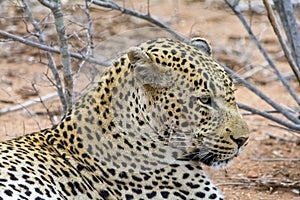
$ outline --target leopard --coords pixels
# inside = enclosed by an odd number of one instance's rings
[[[79,199],[125,200],[138,199],[216,199],[221,200],[225,198],[204,169],[204,165],[219,169],[226,168],[248,143],[249,133],[248,126],[239,111],[234,95],[235,89],[233,80],[212,56],[210,45],[202,38],[194,38],[188,41],[183,41],[167,38],[156,38],[142,43],[129,49],[112,62],[91,89],[78,99],[57,124],[52,127],[0,143],[0,199],[56,199],[60,200]]]

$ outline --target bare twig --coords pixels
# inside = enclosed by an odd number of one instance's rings
[[[293,130],[300,131],[300,120],[286,109],[279,105],[275,102],[269,98],[263,93],[236,74],[232,70],[225,67],[225,70],[235,78],[239,82],[246,86],[249,90],[253,92],[262,99],[278,111],[284,116],[292,122],[285,121],[268,113],[256,109],[239,103],[240,108],[247,110],[251,112],[262,116],[276,122]],[[225,0],[228,6],[231,8],[241,21],[251,38],[255,43],[271,67],[274,71],[277,77],[279,78],[286,89],[291,95],[297,103],[299,105],[300,102],[298,97],[292,88],[288,84],[274,64],[266,52],[263,48],[261,44],[257,39],[246,21],[240,11],[239,12],[236,8],[238,1],[234,1],[232,4]]]
[[[88,57],[93,57],[94,55],[94,45],[93,36],[92,23],[93,23],[91,19],[90,13],[90,9],[91,3],[87,0],[85,0],[85,7],[84,11],[88,21],[86,25],[84,25],[84,29],[86,30],[87,42],[87,44],[85,48],[85,56]],[[79,64],[79,68],[78,71],[80,70],[85,63],[85,60],[84,60]]]
[[[299,135],[300,131],[298,130],[290,130],[289,128],[276,125],[277,124],[269,124],[269,126],[281,129],[291,133],[296,136],[299,137],[300,137],[300,133]],[[300,142],[295,141],[296,143],[300,143]]]
[[[60,98],[61,104],[63,108],[63,109],[64,114],[67,110],[66,103],[66,99],[65,94],[64,94],[62,85],[57,68],[55,64],[55,62],[50,52],[48,51],[46,51],[46,56],[48,60],[48,66],[50,69],[53,75],[55,80],[55,84],[58,94]],[[30,8],[28,4],[27,0],[22,0],[25,12],[32,24],[35,30],[35,34],[34,34],[39,40],[39,42],[43,45],[45,45],[46,44],[41,30],[38,23],[37,22],[32,15]]]
[[[45,45],[31,41],[20,36],[1,30],[0,31],[0,35],[1,35],[12,40],[17,41],[26,45],[37,48],[42,50],[47,51],[54,53],[61,54],[61,52],[59,49]],[[107,66],[110,64],[106,62],[102,62],[90,57],[87,57],[81,54],[77,53],[71,53],[70,55],[74,58],[81,60],[85,60],[91,63],[100,64],[98,65]]]
[[[285,89],[286,89],[296,102],[299,106],[300,104],[300,100],[299,98],[293,89],[289,85],[285,79],[281,74],[270,58],[267,53],[264,49],[261,44],[256,37],[253,32],[251,28],[246,21],[241,12],[237,9],[236,9],[238,2],[239,1],[234,1],[234,3],[230,3],[228,0],[224,0],[225,2],[231,9],[240,20],[247,31],[250,37],[254,42],[272,69],[283,85]],[[297,119],[294,121],[293,117],[290,119],[296,123],[300,123],[300,120]],[[287,115],[283,113],[287,118],[290,115]]]
[[[290,48],[292,52],[292,54],[296,62],[298,69],[298,73],[300,69],[300,36],[297,22],[295,18],[295,15],[292,3],[290,0],[283,0],[285,1],[279,0],[274,0],[274,6],[276,10],[279,15],[284,29],[288,40],[290,44]]]
[[[248,106],[244,104],[238,103],[239,108],[246,110],[254,114],[256,114],[275,122],[284,126],[291,129],[291,130],[298,131],[299,133],[300,129],[300,125],[298,124],[288,122],[272,115],[266,112],[262,111],[261,111],[250,106]],[[284,112],[286,112],[285,110]]]
[[[270,188],[270,187],[275,188],[299,188],[300,186],[300,181],[291,180],[287,179],[279,179],[275,178],[261,177],[258,181],[258,186],[264,186]]]
[[[68,41],[66,33],[66,28],[64,24],[64,20],[63,13],[61,9],[61,5],[60,1],[39,0],[40,3],[46,7],[50,9],[54,17],[56,29],[58,35],[58,39],[60,46],[61,56],[61,60],[63,68],[64,80],[65,89],[66,105],[66,109],[64,109],[64,113],[72,106],[74,99],[74,85],[73,74],[71,64],[71,58],[69,48]]]
[[[273,138],[277,140],[279,140],[285,142],[294,143],[298,143],[296,144],[300,143],[300,139],[295,139],[295,137],[291,137],[281,136],[279,134],[275,134],[271,132],[266,132],[266,136],[267,135],[270,137],[268,138]],[[277,128],[279,127],[273,126]],[[300,137],[299,134],[298,137]]]
[[[85,27],[87,31],[87,45],[88,43],[87,48],[87,55],[89,55],[93,56],[94,54],[93,50],[94,50],[93,32],[92,27],[93,23],[91,19],[90,13],[90,9],[91,3],[87,0],[85,0],[85,14],[87,17],[88,22],[86,27]]]
[[[218,186],[227,185],[247,186],[247,187],[251,186],[254,187],[258,187],[277,188],[289,188],[291,189],[300,187],[300,181],[296,180],[285,179],[273,178],[262,176],[264,177],[254,178],[248,178],[244,177],[240,178],[230,177],[225,180],[227,181],[223,183],[219,183]],[[228,181],[228,179],[230,179],[233,181]]]
[[[89,1],[96,5],[112,9],[117,10],[125,14],[139,18],[147,21],[165,30],[175,37],[177,39],[181,41],[188,42],[187,38],[181,36],[164,23],[151,17],[150,13],[146,13],[146,14],[131,10],[121,6],[111,1],[91,0],[87,0]]]
[[[48,108],[45,104],[43,100],[39,94],[40,101],[43,106],[45,109],[48,117],[51,122],[52,126],[53,125],[55,124],[53,120],[53,117]],[[36,87],[35,88],[35,84],[32,84],[33,89],[37,92],[35,93],[38,93],[38,91]]]
[[[278,161],[283,162],[287,162],[285,161],[292,162],[300,162],[300,158],[256,158],[258,159],[253,159],[251,160],[262,162],[280,162]]]
[[[282,34],[276,21],[272,8],[269,2],[269,0],[263,0],[265,7],[266,8],[269,20],[278,39],[280,43],[286,58],[295,75],[297,79],[299,84],[300,84],[300,73],[296,63],[292,55],[291,54],[287,45],[283,38]],[[296,51],[300,51],[300,49],[299,49]],[[300,52],[299,52],[299,56],[300,56]],[[299,39],[300,41],[300,38],[298,38]],[[300,64],[299,62],[298,65]],[[300,63],[300,60],[299,61]]]
[[[26,108],[35,104],[39,103],[43,101],[43,102],[47,100],[51,99],[57,96],[57,92],[53,92],[55,93],[51,93],[42,97],[40,97],[24,102],[17,105],[1,109],[0,110],[0,115],[2,115],[6,113],[15,111]]]
[[[271,120],[295,130],[300,130],[300,120],[289,112],[288,110],[279,105],[259,90],[254,86],[249,83],[249,82],[242,78],[232,70],[225,66],[223,66],[224,68],[233,78],[246,87],[264,101],[270,105],[276,110],[280,112],[282,114],[288,119],[292,121],[294,123],[290,123],[275,117],[274,116],[270,114],[242,104],[239,104],[240,108],[244,109],[251,112],[262,116]]]

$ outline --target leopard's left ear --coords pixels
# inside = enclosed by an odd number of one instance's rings
[[[195,37],[190,40],[190,44],[195,47],[199,49],[204,53],[209,56],[212,56],[212,51],[211,47],[209,43],[206,39],[199,37]]]
[[[138,47],[132,47],[127,54],[130,64],[135,66],[134,69],[134,74],[138,81],[139,81],[144,85],[149,85],[153,87],[169,87],[171,83],[170,74],[171,76],[171,69],[167,69],[167,67],[165,67],[161,66],[151,59],[150,55],[149,55],[140,48]]]

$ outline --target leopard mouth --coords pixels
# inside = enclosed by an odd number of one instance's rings
[[[184,157],[183,157],[178,160],[183,160],[187,161],[187,160],[191,161],[195,161],[200,162],[210,167],[212,167],[218,169],[222,169],[226,168],[230,164],[234,157],[238,156],[236,155],[234,155],[228,158],[221,160],[220,159],[218,155],[212,152],[210,152],[206,150],[208,152],[203,153],[203,150],[198,150],[191,153],[185,154]]]
[[[212,153],[208,153],[208,156],[205,158],[198,160],[202,163],[213,168],[219,169],[223,169],[229,166],[233,159],[236,155],[229,158],[223,160],[219,160],[217,155],[216,155]],[[213,155],[210,155],[211,154]]]

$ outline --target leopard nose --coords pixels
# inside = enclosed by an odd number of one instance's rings
[[[243,137],[235,138],[232,136],[229,137],[238,145],[238,148],[242,147],[246,142],[248,139],[248,137]]]

